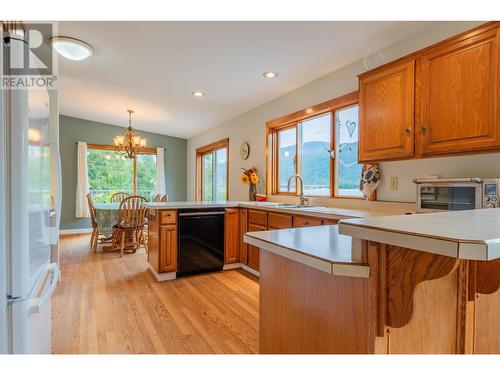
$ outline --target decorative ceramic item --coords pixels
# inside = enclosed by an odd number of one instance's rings
[[[259,178],[257,174],[257,168],[255,167],[251,167],[253,168],[247,169],[242,168],[243,172],[243,173],[240,178],[241,182],[245,184],[249,185],[249,200],[252,201],[256,201],[257,189],[257,185],[259,182]]]
[[[250,152],[250,147],[248,142],[242,142],[240,146],[240,155],[243,160],[244,160],[248,159]]]
[[[375,191],[380,183],[380,173],[377,165],[370,165],[364,164],[361,174],[360,186],[360,190],[364,195],[366,200]]]

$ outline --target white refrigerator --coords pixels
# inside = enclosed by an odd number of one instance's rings
[[[57,285],[59,274],[58,263],[51,263],[51,246],[57,243],[58,224],[59,192],[54,197],[53,179],[54,171],[60,183],[60,168],[54,167],[59,161],[57,145],[49,116],[49,92],[44,89],[2,89],[0,94],[1,104],[1,127],[0,131],[1,163],[0,206],[2,211],[0,215],[0,262],[2,278],[0,282],[1,301],[0,352],[13,353],[51,353],[51,297]],[[7,54],[20,53],[23,41],[16,39],[10,41],[11,45],[0,53]]]

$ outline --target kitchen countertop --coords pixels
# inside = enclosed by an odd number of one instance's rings
[[[352,237],[444,255],[461,259],[482,260],[491,260],[500,258],[500,209],[484,209],[411,215],[401,215],[370,218],[346,219],[339,222],[339,233]]]
[[[332,207],[321,207],[317,206],[301,207],[292,207],[276,202],[259,202],[237,201],[209,201],[197,202],[191,201],[181,202],[149,202],[145,204],[148,208],[157,210],[168,209],[203,208],[217,208],[224,207],[228,208],[235,207],[240,207],[258,209],[283,213],[295,214],[307,216],[311,216],[328,219],[358,218],[389,215],[394,215],[395,211],[345,209]]]
[[[361,260],[361,254],[357,255],[353,253],[351,243],[351,237],[338,234],[338,225],[323,226],[253,232],[246,233],[244,238],[245,242],[270,252],[289,258],[293,260],[328,273],[335,275],[359,277],[369,277],[369,268],[367,264]]]

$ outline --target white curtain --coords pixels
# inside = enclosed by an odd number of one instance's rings
[[[77,147],[77,177],[76,200],[76,217],[88,217],[89,213],[88,204],[86,195],[89,191],[88,182],[87,152],[87,142],[78,142]]]
[[[163,195],[166,194],[166,182],[165,175],[164,148],[158,147],[157,150],[157,156],[156,160],[157,166],[156,178],[157,182],[157,194]]]

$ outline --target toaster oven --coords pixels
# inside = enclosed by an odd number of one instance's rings
[[[417,212],[423,213],[428,212],[453,211],[486,208],[495,208],[499,206],[499,187],[500,179],[482,179],[478,177],[468,177],[466,178],[421,178],[413,180],[417,186]]]

